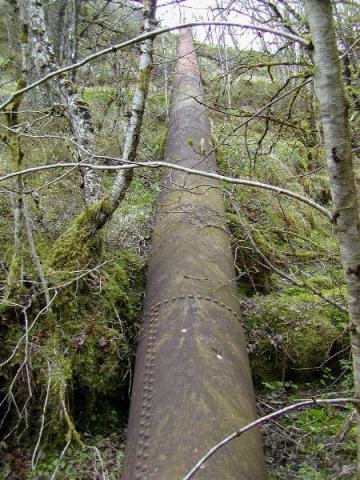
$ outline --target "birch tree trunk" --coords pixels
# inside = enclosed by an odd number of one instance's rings
[[[23,180],[22,176],[17,176],[15,180],[15,191],[13,197],[14,219],[14,239],[12,259],[7,280],[7,286],[4,297],[7,300],[11,301],[15,300],[21,286],[23,285],[23,270],[22,262],[24,247],[24,228],[23,221],[24,219],[30,248],[31,252],[45,296],[46,304],[50,302],[46,279],[38,256],[33,238],[31,221],[26,204],[26,200],[23,194],[24,188]],[[18,126],[20,122],[19,114],[19,110],[22,100],[22,96],[20,96],[5,109],[7,124],[9,128],[3,140],[8,149],[11,169],[14,171],[22,169],[23,158],[24,154],[21,145],[21,138],[17,131]],[[19,36],[21,49],[21,75],[17,82],[19,88],[25,85],[28,76],[30,63],[29,60],[29,44],[28,40],[29,12],[24,8],[24,3],[20,0],[17,5],[14,4],[15,8],[19,10],[20,16],[20,32]]]
[[[56,268],[68,260],[63,255],[63,249],[58,247],[64,244],[72,244],[73,240],[79,236],[77,228],[81,230],[81,243],[90,242],[98,233],[101,229],[111,218],[125,194],[131,182],[132,176],[132,170],[128,169],[126,170],[120,170],[114,181],[111,193],[103,197],[100,201],[93,204],[90,209],[79,216],[74,223],[77,227],[74,229],[72,227],[61,236],[54,245],[53,251],[50,256],[49,264],[50,268]],[[124,163],[135,160],[139,141],[139,137],[150,80],[150,76],[152,68],[152,62],[153,40],[149,39],[141,43],[141,53],[138,74],[138,78],[132,103],[131,114],[127,133],[123,150],[123,159]],[[144,30],[148,31],[154,28],[155,24],[156,0],[143,0]]]
[[[91,114],[86,103],[82,99],[80,94],[76,93],[73,83],[65,77],[59,77],[59,87],[68,107],[67,112],[73,133],[78,146],[79,162],[94,163],[93,155],[95,151],[95,146]],[[137,84],[132,103],[131,114],[123,151],[123,159],[124,163],[135,160],[139,138],[152,67],[153,38],[141,42],[141,53]],[[31,31],[33,42],[33,55],[43,74],[48,73],[58,67],[52,47],[47,35],[44,17],[44,11],[40,0],[28,0],[30,4],[31,22]],[[103,214],[97,216],[98,229],[102,226],[113,213],[124,196],[133,176],[133,170],[123,170],[118,173],[113,184],[109,205],[103,210]],[[85,194],[88,205],[92,205],[101,199],[101,183],[99,174],[96,170],[84,169],[84,176]],[[156,0],[143,0],[144,31],[148,32],[155,27]]]
[[[75,63],[77,56],[77,35],[80,6],[80,0],[56,0],[56,2],[50,2],[45,8],[45,18],[50,40],[55,54],[57,63],[62,66]],[[71,74],[74,75],[75,71]]]
[[[153,61],[153,38],[145,40],[141,44],[141,53],[139,67],[137,84],[132,102],[132,108],[122,156],[124,163],[135,160],[139,141],[139,135],[141,129],[146,100],[148,92]],[[116,209],[131,181],[133,174],[133,169],[119,171],[114,182],[111,194],[111,201],[114,209]],[[156,24],[155,13],[156,15],[156,0],[143,0],[144,33],[152,30]]]
[[[12,201],[14,214],[14,227],[13,236],[14,240],[11,264],[7,278],[7,285],[4,296],[4,300],[14,300],[14,293],[22,286],[23,280],[22,262],[23,246],[23,224],[22,220],[23,206],[23,196],[22,191],[23,180],[21,176],[15,178],[14,187],[14,192],[12,196]],[[23,152],[21,147],[20,138],[16,131],[19,124],[19,116],[18,111],[22,101],[22,95],[17,98],[5,110],[8,129],[7,133],[1,137],[7,147],[10,166],[12,171],[21,170],[22,166]],[[28,75],[29,61],[28,26],[29,18],[25,9],[21,7],[24,3],[20,0],[19,2],[13,2],[14,14],[18,13],[20,18],[20,36],[19,34],[21,53],[21,67],[22,73],[17,82],[18,88],[24,86]]]
[[[348,290],[348,297],[351,334],[351,344],[354,370],[355,392],[356,397],[360,400],[360,228],[353,167],[347,103],[345,96],[340,63],[333,22],[332,9],[330,0],[306,0],[305,4],[311,32],[314,50],[313,55],[316,69],[315,88],[320,105],[320,114],[323,127],[329,178],[334,210],[333,220],[339,241],[342,262],[345,274]],[[356,478],[360,479],[360,452],[359,413],[358,415],[358,473]]]
[[[87,104],[77,92],[71,80],[63,76],[59,76],[59,82],[54,81],[48,84],[48,96],[51,102],[56,96],[58,99],[63,98],[67,107],[65,112],[68,118],[77,146],[78,158],[79,162],[94,163],[95,146],[94,131],[91,114]],[[52,71],[57,69],[58,66],[53,48],[49,40],[46,28],[44,12],[42,4],[40,0],[28,0],[28,5],[30,13],[30,29],[32,48],[32,53],[35,63],[38,75],[43,76]],[[100,200],[102,196],[100,174],[94,170],[84,168],[83,172],[84,178],[84,188],[86,203],[91,205]]]

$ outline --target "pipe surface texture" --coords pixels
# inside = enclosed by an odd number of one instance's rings
[[[244,335],[241,327],[230,236],[226,228],[222,192],[217,181],[173,170],[167,174],[159,201],[154,228],[142,327],[140,333],[131,403],[123,480],[180,480],[212,446],[237,429],[254,420],[256,416],[253,387]],[[211,150],[209,121],[204,106],[197,102],[203,94],[199,70],[190,30],[180,30],[178,53],[165,155],[166,161],[209,171],[216,171],[215,155],[206,156],[206,151]],[[223,448],[194,477],[199,480],[262,480],[266,478],[260,432],[252,430]]]

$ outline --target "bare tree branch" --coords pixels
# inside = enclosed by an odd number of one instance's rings
[[[114,171],[139,168],[170,168],[188,173],[218,180],[233,184],[237,184],[260,188],[267,190],[273,191],[281,195],[285,195],[298,200],[317,210],[324,215],[330,220],[332,220],[332,216],[331,212],[311,199],[292,191],[273,185],[264,183],[257,181],[240,178],[235,178],[185,167],[162,161],[157,161],[153,162],[135,162],[112,166],[104,165],[96,165],[81,163],[62,163],[38,166],[15,172],[0,177],[0,182],[6,181],[19,175],[34,173],[44,170],[48,170],[62,168],[79,168],[83,167],[101,170]],[[121,159],[116,159],[112,157],[102,157],[111,159],[121,162]]]
[[[200,22],[191,22],[179,24],[175,26],[167,27],[152,31],[141,35],[121,43],[113,45],[107,48],[94,53],[71,65],[61,68],[49,73],[43,77],[21,89],[16,91],[4,102],[0,106],[0,111],[8,105],[18,96],[23,94],[55,77],[79,68],[93,60],[103,55],[115,52],[121,49],[139,42],[155,37],[160,34],[166,33],[174,30],[199,26],[220,26],[237,27],[252,30],[262,31],[287,38],[306,47],[310,47],[311,43],[309,40],[299,37],[290,33],[280,31],[261,25],[249,25],[240,23],[208,21],[204,21]]]
[[[213,455],[226,445],[236,438],[241,436],[244,433],[258,426],[273,420],[278,417],[292,413],[300,409],[307,408],[313,406],[332,405],[337,406],[335,405],[353,404],[357,406],[359,405],[359,401],[354,398],[323,399],[314,399],[306,400],[286,407],[260,418],[241,428],[230,435],[217,444],[208,451],[197,463],[183,478],[182,480],[190,480]]]

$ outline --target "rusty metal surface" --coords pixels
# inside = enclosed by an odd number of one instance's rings
[[[131,403],[123,480],[180,480],[208,449],[238,428],[252,421],[256,415],[253,388],[245,342],[240,320],[230,239],[225,224],[223,197],[217,181],[173,171],[165,179],[157,210],[152,242],[152,257],[149,266],[143,323],[139,338],[134,382]],[[205,108],[201,105],[202,87],[190,30],[182,30],[180,36],[167,142],[165,154],[166,161],[210,171],[217,171],[214,155],[205,155],[210,149],[210,128]],[[227,446],[210,460],[195,478],[201,480],[262,480],[266,478],[260,435],[255,429]]]

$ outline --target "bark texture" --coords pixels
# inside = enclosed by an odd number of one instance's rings
[[[45,8],[45,14],[49,35],[58,64],[61,65],[71,64],[75,63],[77,56],[77,27],[81,0],[57,0],[54,2],[49,2]]]
[[[79,162],[94,164],[95,145],[94,132],[92,118],[87,104],[76,90],[73,82],[64,75],[59,76],[58,82],[55,80],[46,84],[48,92],[47,98],[51,102],[58,101],[64,101],[66,106],[65,113],[68,117],[73,134],[76,142]],[[43,76],[59,68],[52,45],[48,37],[45,22],[44,10],[40,0],[28,0],[30,9],[30,28],[32,48],[32,55],[35,61],[36,70],[39,77]],[[93,170],[84,168],[84,186],[85,198],[88,205],[92,205],[100,199],[102,195],[101,186],[101,178],[99,173]]]
[[[131,114],[125,140],[122,159],[124,163],[134,161],[136,157],[146,100],[149,88],[151,74],[153,63],[153,43],[154,39],[150,38],[140,43],[141,51],[137,83],[132,102]],[[132,179],[133,174],[133,170],[119,171],[116,177],[112,188],[111,199],[115,209],[123,197]],[[156,10],[156,0],[143,0],[143,12],[144,32],[149,32],[154,29],[156,22],[155,18]]]
[[[342,261],[348,289],[348,298],[351,329],[351,340],[355,382],[355,396],[360,399],[360,232],[358,210],[351,150],[351,139],[348,120],[348,109],[345,95],[332,15],[332,9],[330,0],[307,0],[305,4],[314,48],[313,56],[316,69],[315,88],[320,105],[320,112],[323,129],[326,150],[327,164],[334,210],[333,220],[335,225],[340,247]],[[360,472],[360,442],[358,433],[358,472]]]
[[[73,245],[74,239],[79,243],[84,245],[90,243],[106,223],[110,220],[124,196],[131,182],[132,177],[131,173],[124,172],[117,175],[113,185],[112,191],[79,215],[73,224],[55,243],[52,258],[49,264],[56,268],[61,265],[66,264],[63,245]],[[146,99],[149,86],[150,75],[152,67],[152,51],[153,41],[141,45],[142,51],[140,58],[139,73],[132,105],[132,114],[129,123],[129,128],[126,137],[124,152],[124,162],[135,160]],[[143,6],[144,24],[145,28],[153,28],[155,22],[156,0],[144,0]],[[68,253],[65,248],[65,257],[67,257]]]
[[[158,206],[152,244],[152,256],[149,268],[143,322],[139,340],[129,422],[125,466],[123,480],[180,480],[208,449],[238,428],[252,421],[256,416],[253,388],[244,336],[241,328],[230,237],[226,229],[222,194],[217,181],[177,171],[167,174]],[[170,120],[165,157],[168,162],[209,171],[216,171],[215,155],[208,155],[210,131],[206,109],[195,100],[202,97],[202,86],[190,30],[182,30],[180,34],[177,66],[170,113]],[[254,431],[242,439],[227,446],[222,453],[212,459],[197,475],[198,480],[254,479],[263,480],[266,476],[259,432]]]

